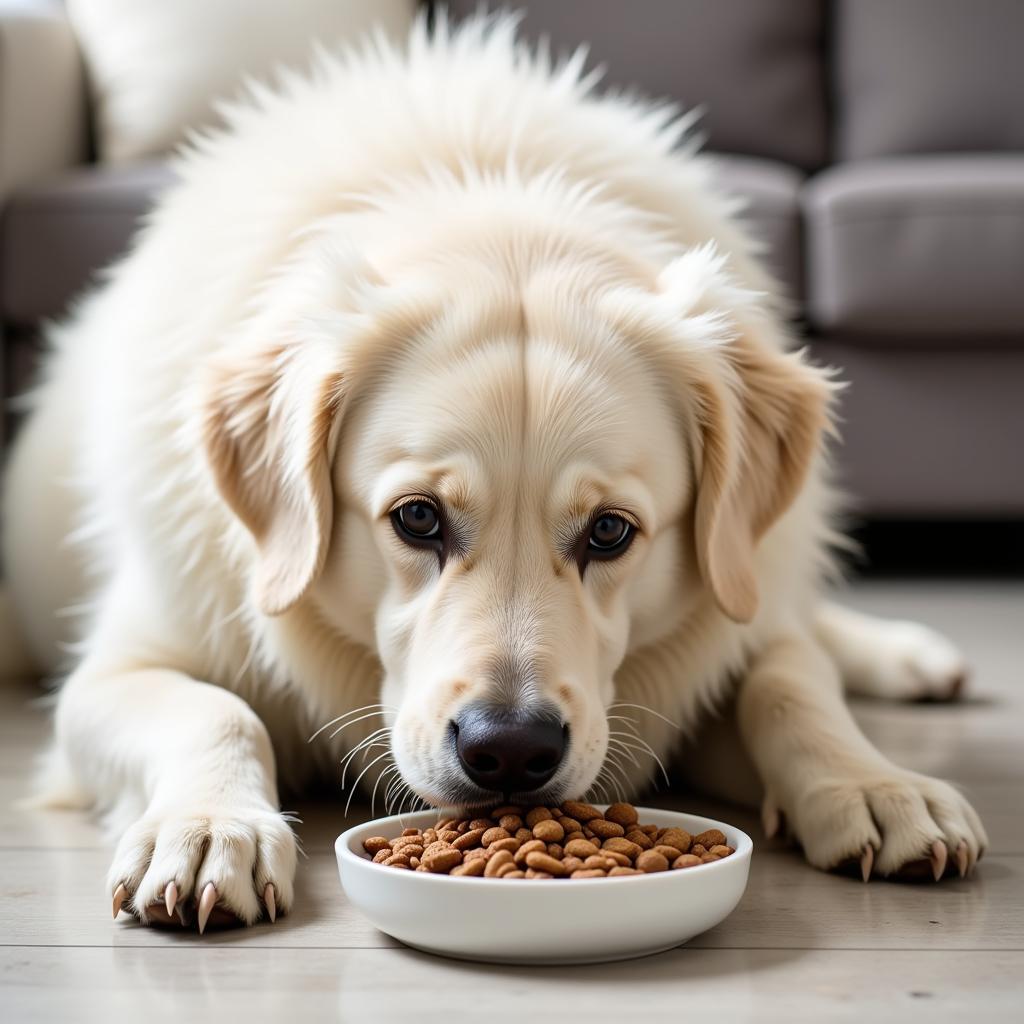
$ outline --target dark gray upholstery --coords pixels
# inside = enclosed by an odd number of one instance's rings
[[[103,167],[86,166],[36,185],[23,188],[13,195],[0,214],[0,312],[5,320],[16,326],[28,326],[65,311],[70,300],[105,266],[124,251],[141,215],[151,207],[160,189],[174,179],[164,163]]]
[[[838,0],[834,6],[834,99],[837,158],[850,160],[901,154],[1024,150],[1024,4],[1019,0]]]
[[[866,515],[897,518],[962,517],[994,518],[1020,516],[1024,513],[1023,397],[1024,393],[1024,345],[1012,350],[973,346],[967,349],[927,351],[871,347],[832,339],[812,342],[813,358],[842,369],[841,378],[850,384],[840,397],[842,443],[836,450],[841,484],[850,496],[853,510]]]
[[[944,346],[969,344],[980,338],[1001,338],[1009,345],[1020,345],[1024,324],[1024,153],[980,156],[907,157],[838,165],[817,175],[804,192],[807,229],[810,321],[819,330],[866,336],[924,338]]]
[[[606,83],[637,89],[650,96],[670,98],[688,108],[704,107],[701,125],[711,149],[777,159],[811,170],[826,160],[827,136],[823,62],[824,4],[821,0],[542,0],[520,2],[507,5],[524,13],[523,29],[528,38],[549,37],[556,52],[574,49],[583,41],[590,48],[590,65],[607,65]],[[454,0],[448,6],[459,16],[479,8],[478,0]]]

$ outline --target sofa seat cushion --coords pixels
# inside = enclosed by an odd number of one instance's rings
[[[10,197],[0,218],[0,310],[5,321],[29,327],[43,318],[59,316],[67,310],[70,301],[95,278],[96,273],[125,251],[142,215],[150,209],[161,189],[174,180],[172,171],[163,163],[102,167],[88,166],[33,186],[24,187]]]
[[[1024,155],[906,157],[836,166],[811,179],[803,193],[807,233],[807,303],[809,320],[816,329],[872,338],[927,336],[933,342],[946,338],[957,345],[966,337],[1021,342],[1024,332]]]
[[[769,269],[781,284],[790,298],[799,300],[803,293],[801,202],[801,191],[806,175],[790,165],[760,158],[720,154],[713,154],[712,158],[714,170],[713,180],[716,187],[742,199],[746,205],[738,217],[749,232],[763,247],[763,257]]]

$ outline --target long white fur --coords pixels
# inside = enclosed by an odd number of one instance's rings
[[[125,884],[142,919],[171,879],[186,900],[214,881],[223,902],[248,923],[261,916],[264,885],[274,884],[283,911],[291,905],[296,848],[278,808],[276,777],[298,790],[366,737],[391,744],[393,754],[365,774],[395,799],[444,799],[444,726],[453,708],[480,691],[482,666],[503,649],[546,668],[538,687],[561,702],[576,737],[564,780],[570,790],[590,787],[608,756],[604,792],[637,788],[654,770],[641,746],[667,759],[677,738],[667,719],[687,730],[746,672],[740,720],[769,798],[791,818],[812,862],[824,868],[874,845],[886,871],[925,854],[935,838],[979,856],[985,835],[967,803],[950,786],[902,772],[868,747],[838,697],[838,677],[820,642],[843,658],[850,622],[820,609],[832,501],[820,460],[756,551],[757,616],[742,625],[712,606],[678,524],[692,504],[702,454],[694,442],[699,406],[670,407],[645,355],[622,344],[643,298],[649,329],[670,331],[688,360],[719,379],[736,417],[743,399],[722,358],[745,316],[754,315],[766,346],[786,345],[777,291],[733,217],[739,205],[713,189],[714,165],[684,140],[692,119],[640,100],[595,95],[580,53],[560,65],[515,43],[515,20],[499,16],[428,34],[421,22],[403,50],[375,40],[231,107],[229,132],[201,139],[177,162],[182,181],[164,197],[131,251],[52,336],[53,352],[10,467],[5,498],[5,559],[23,627],[40,666],[68,668],[43,799],[97,805],[120,838],[109,885]],[[295,542],[295,572],[315,578],[296,604],[281,598],[281,577],[260,568],[271,560],[224,498],[206,452],[211,371],[239,399],[226,428],[242,437],[264,424],[244,402],[278,337],[286,366],[267,409],[268,445],[246,470],[245,487],[274,475],[299,532],[307,531],[307,437],[326,374],[338,373],[329,441],[334,507],[322,553]],[[552,558],[537,517],[575,457],[596,467],[622,454],[616,484],[656,527],[624,568],[597,567],[581,591],[542,576]],[[440,592],[434,565],[398,544],[385,521],[395,487],[437,453],[441,436],[468,489],[492,501],[471,581]],[[940,637],[888,631],[888,654],[860,674],[884,693],[889,666],[909,656],[921,667],[914,685],[939,694],[962,669],[956,654],[928,659]],[[607,707],[615,701],[638,735],[637,748],[609,747]],[[518,441],[528,411],[507,383],[521,373],[541,430]],[[305,741],[323,722],[366,706],[336,737]],[[845,816],[819,794],[823,778],[841,789]],[[58,609],[85,605],[73,635]],[[631,478],[620,465],[641,452],[647,468]],[[858,619],[856,643],[870,645],[879,632]]]

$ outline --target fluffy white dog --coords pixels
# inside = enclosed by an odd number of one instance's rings
[[[831,505],[821,456],[833,384],[788,347],[784,319],[728,201],[709,187],[709,165],[682,141],[689,122],[668,107],[595,95],[579,55],[558,67],[514,43],[514,22],[499,18],[415,33],[402,51],[377,42],[233,110],[230,130],[197,143],[131,252],[61,328],[7,477],[4,557],[21,622],[40,665],[56,665],[69,605],[84,608],[73,663],[60,694],[45,800],[103,810],[121,837],[109,874],[110,893],[144,921],[197,907],[201,928],[215,904],[248,924],[292,905],[296,847],[277,794],[334,773],[343,752],[370,749],[362,779],[392,807],[418,799],[440,805],[629,794],[649,780],[650,753],[665,759],[702,710],[735,688],[740,733],[763,784],[766,827],[784,817],[812,865],[827,869],[853,857],[867,874],[888,875],[921,858],[967,873],[986,846],[974,811],[953,786],[896,767],[863,737],[844,703],[842,687],[897,696],[952,693],[965,671],[957,651],[924,627],[873,621],[821,603]],[[327,720],[332,736],[306,741]]]

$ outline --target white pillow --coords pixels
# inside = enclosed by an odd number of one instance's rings
[[[218,122],[212,102],[235,95],[244,75],[266,78],[280,64],[306,68],[315,40],[328,47],[357,38],[377,24],[396,39],[406,34],[414,19],[417,0],[67,0],[67,10],[82,48],[92,91],[99,159],[120,162],[166,153],[185,138],[186,129]]]

